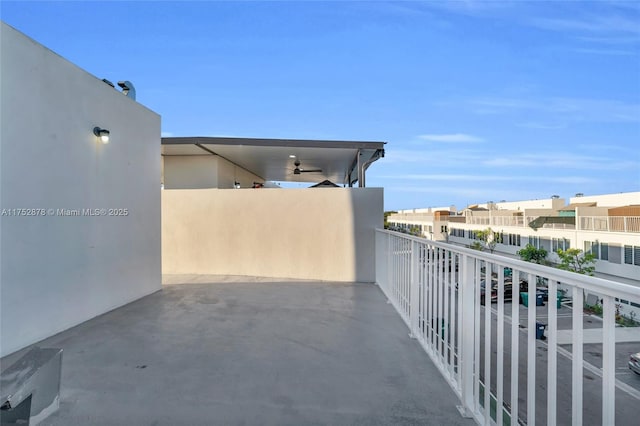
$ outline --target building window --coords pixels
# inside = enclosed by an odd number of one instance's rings
[[[520,246],[521,244],[521,236],[518,234],[507,234],[507,240],[506,240],[508,245],[516,246]]]
[[[466,230],[453,228],[452,230],[451,228],[451,236],[456,237],[464,238],[465,236],[465,231]]]
[[[624,263],[631,265],[640,266],[640,247],[636,246],[624,246]]]
[[[597,241],[593,242],[589,241],[584,241],[584,250],[585,254],[588,253],[592,253],[595,257],[595,259],[604,260],[609,260],[609,254],[608,256],[609,249],[609,245],[606,243],[601,243]]]
[[[559,250],[566,250],[570,248],[570,241],[564,238],[553,238],[552,241],[552,250],[555,252]]]
[[[529,243],[537,249],[539,249],[541,248],[540,237],[536,236],[529,236],[528,239]]]
[[[640,246],[632,246],[624,245],[624,260],[625,264],[631,264],[636,266],[640,266]]]

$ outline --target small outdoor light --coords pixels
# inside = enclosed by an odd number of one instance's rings
[[[103,129],[99,127],[94,127],[93,132],[97,137],[99,137],[103,144],[107,144],[109,141],[109,137],[110,133],[109,130]]]
[[[234,188],[236,189],[240,189],[241,187],[239,182],[237,181],[235,181],[234,184]]]

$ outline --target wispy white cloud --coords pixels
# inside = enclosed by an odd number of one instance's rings
[[[493,167],[520,167],[518,168],[530,167],[540,169],[556,168],[564,170],[574,169],[577,170],[616,170],[631,169],[640,167],[640,163],[637,161],[622,159],[617,161],[601,156],[589,156],[569,154],[555,153],[534,154],[528,153],[509,156],[499,156],[481,161],[484,166]]]
[[[577,40],[586,42],[590,43],[594,43],[612,45],[629,45],[640,42],[640,35],[636,36],[611,36],[607,37],[599,36],[584,36],[576,37]]]
[[[458,1],[435,1],[421,2],[426,7],[441,11],[475,17],[492,17],[503,12],[509,12],[519,7],[518,2],[466,0],[460,0]]]
[[[521,127],[535,129],[545,129],[554,130],[561,129],[566,127],[566,125],[559,123],[553,123],[535,122],[527,121],[529,122],[516,123],[516,126]]]
[[[419,139],[430,142],[453,143],[475,143],[484,141],[484,139],[476,136],[460,133],[454,133],[452,134],[426,134],[418,136]]]
[[[578,53],[591,54],[603,55],[624,56],[633,56],[638,54],[632,50],[607,49],[582,48],[571,49],[571,50]]]
[[[605,15],[590,16],[578,18],[533,18],[530,22],[533,26],[544,29],[556,31],[572,31],[603,34],[606,33],[628,33],[640,35],[640,26],[636,20],[628,17],[611,14]]]
[[[384,164],[395,164],[399,163],[406,164],[414,163],[421,164],[436,164],[441,167],[458,167],[464,163],[469,163],[479,161],[487,156],[478,150],[471,150],[466,147],[471,145],[455,145],[445,145],[450,149],[431,149],[423,147],[416,149],[404,149],[390,148],[386,150]]]
[[[629,122],[640,122],[640,103],[631,103],[618,100],[606,99],[559,97],[519,99],[507,97],[481,97],[466,101],[472,111],[481,115],[511,114],[515,112],[532,111],[549,114],[559,121]]]
[[[161,137],[172,137],[175,135],[171,132],[163,131],[161,133]]]
[[[385,179],[394,179],[412,181],[434,181],[443,182],[441,181],[458,182],[464,181],[471,182],[502,182],[525,181],[568,184],[582,184],[596,182],[594,178],[582,176],[550,176],[528,175],[521,176],[509,174],[493,175],[471,174],[399,174],[395,175],[380,176]]]

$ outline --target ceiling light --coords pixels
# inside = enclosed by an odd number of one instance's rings
[[[100,127],[94,127],[93,132],[97,137],[99,137],[103,144],[107,144],[109,141],[110,134],[109,130],[105,129],[101,129]]]
[[[293,158],[291,159],[296,158],[296,155],[292,155],[294,154],[290,155],[289,154],[289,158]]]

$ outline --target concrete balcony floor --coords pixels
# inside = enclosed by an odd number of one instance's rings
[[[408,337],[407,328],[378,287],[373,284],[259,280],[254,277],[167,277],[163,290],[40,342],[40,347],[58,347],[64,350],[60,410],[43,423],[56,426],[95,425],[305,425],[311,424],[356,425],[474,425],[473,421],[459,416],[454,393],[416,341]],[[4,366],[18,358],[24,350],[2,359]]]

